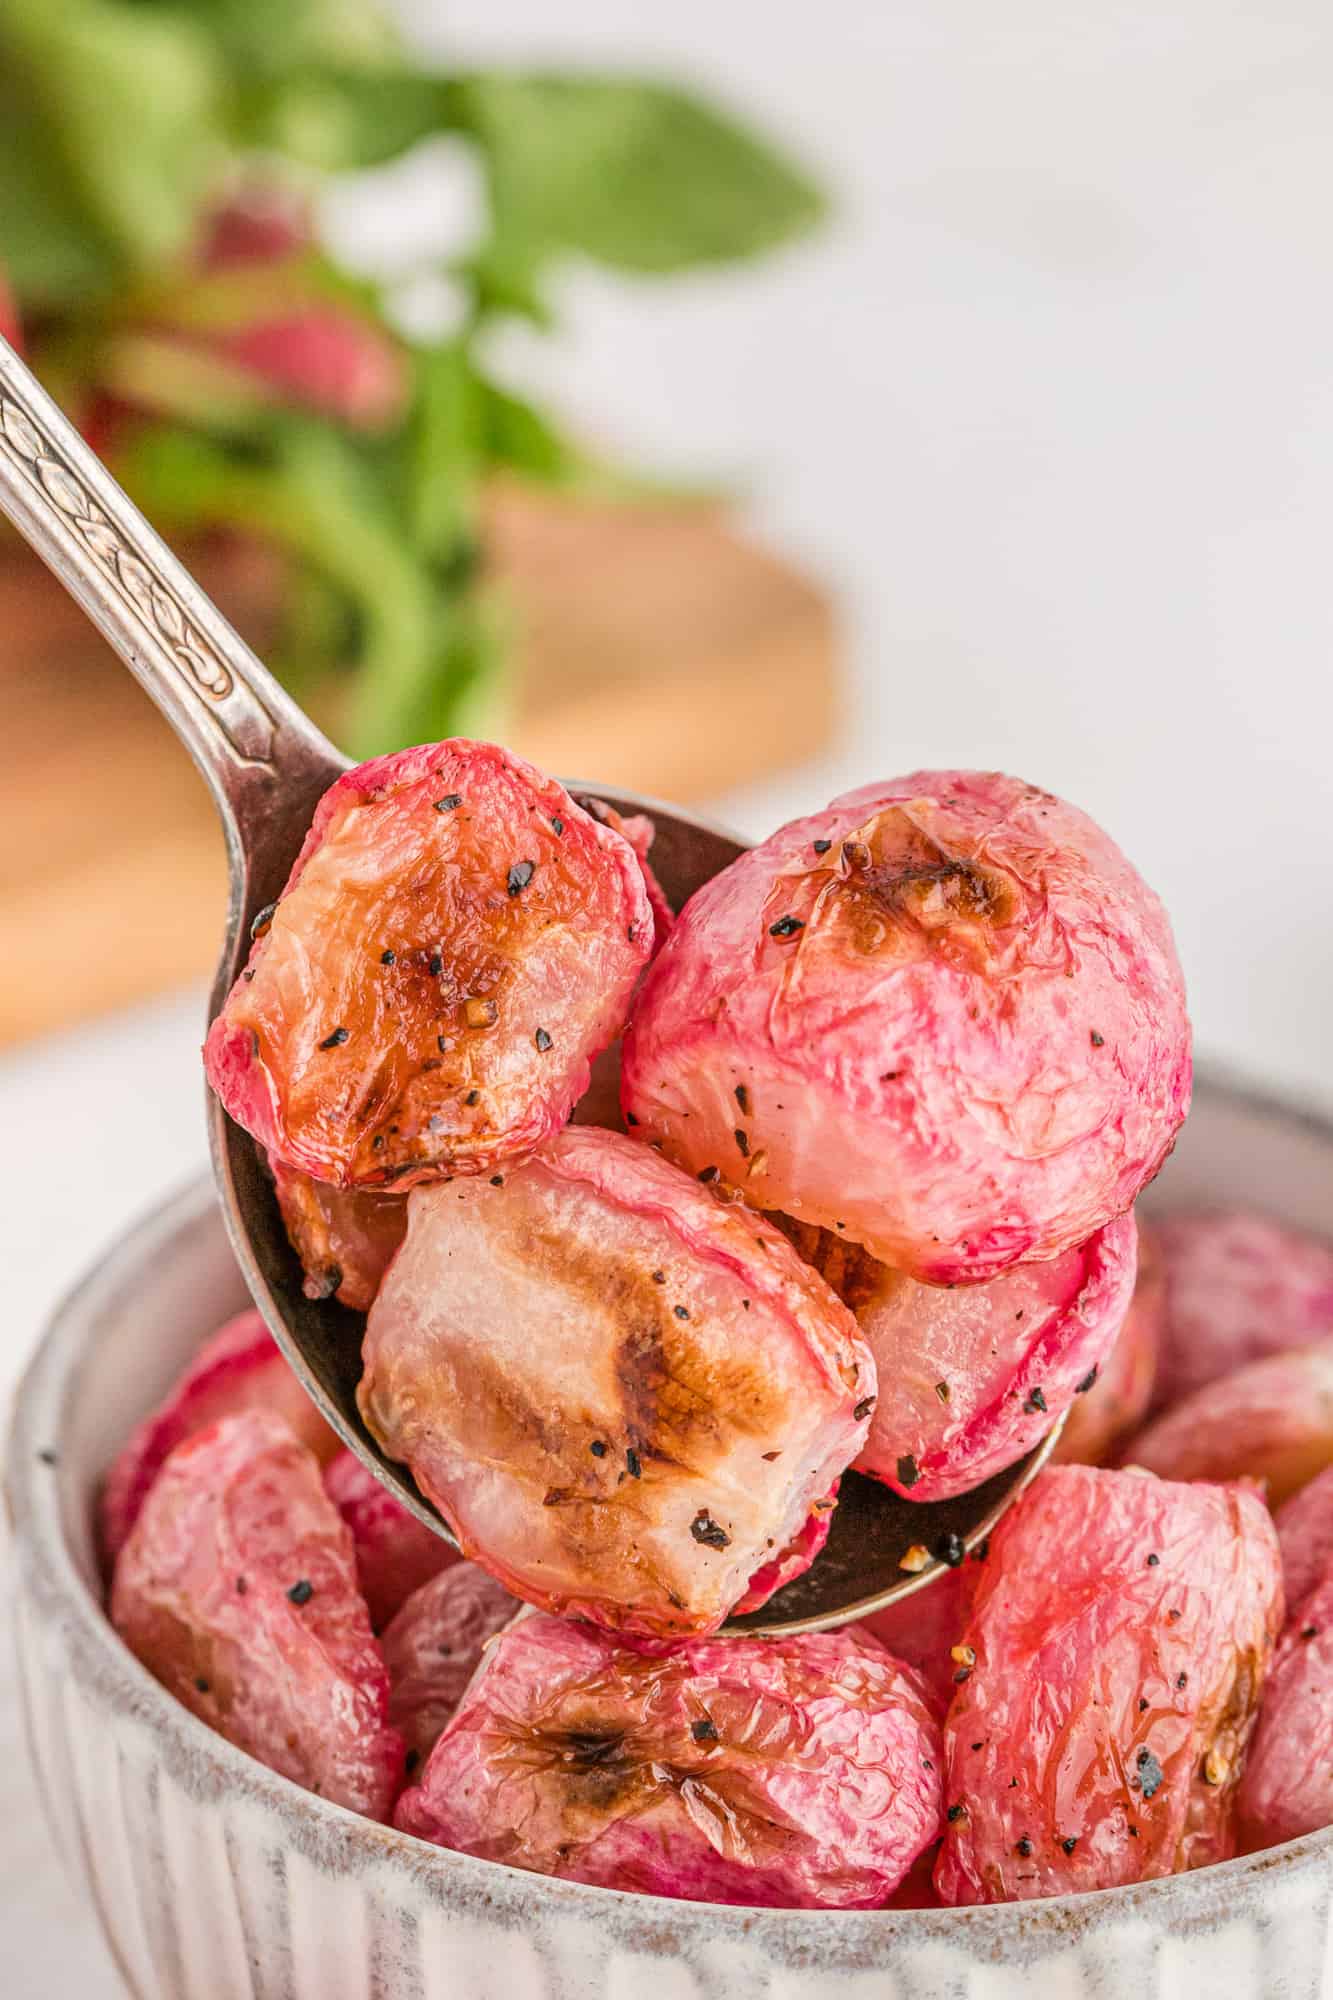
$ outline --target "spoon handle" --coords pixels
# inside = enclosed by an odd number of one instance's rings
[[[0,336],[0,507],[134,673],[188,748],[214,793],[228,836],[234,885],[243,871],[243,858],[280,783],[285,802],[295,792],[306,810],[342,761],[167,547],[5,340]]]

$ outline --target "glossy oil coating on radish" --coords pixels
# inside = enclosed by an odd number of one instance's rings
[[[1264,1483],[1270,1504],[1276,1507],[1333,1462],[1333,1337],[1308,1346],[1271,1355],[1211,1382],[1165,1411],[1123,1446],[1124,1460],[1172,1479],[1230,1480],[1245,1477]]]
[[[1138,1231],[1138,1266],[1133,1296],[1123,1326],[1094,1380],[1082,1382],[1052,1455],[1055,1462],[1100,1464],[1111,1459],[1117,1446],[1141,1424],[1153,1399],[1164,1312],[1164,1285],[1161,1259],[1152,1230],[1140,1223]]]
[[[1278,1645],[1237,1799],[1241,1844],[1250,1849],[1268,1847],[1333,1824],[1333,1572],[1326,1572],[1322,1580],[1294,1606]]]
[[[1271,1519],[1254,1491],[1241,1487],[1186,1486],[1142,1474],[1063,1465],[1044,1471],[998,1526],[981,1572],[963,1642],[974,1658],[956,1691],[945,1725],[947,1821],[935,1881],[943,1902],[969,1904],[1060,1895],[1147,1880],[1224,1859],[1234,1851],[1233,1800],[1283,1609],[1279,1554]]]
[[[358,1588],[351,1536],[324,1489],[317,1461],[277,1417],[254,1409],[203,1430],[171,1453],[117,1562],[111,1597],[112,1622],[133,1653],[177,1700],[238,1747],[319,1796],[377,1819],[386,1818],[401,1781],[405,1746],[388,1722],[389,1680]]]
[[[508,1624],[520,1609],[520,1602],[477,1565],[460,1561],[414,1590],[382,1635],[381,1644],[391,1683],[390,1719],[406,1741],[411,1770],[424,1763],[441,1731],[454,1713],[480,1661],[487,1641]]]
[[[880,1392],[865,1448],[855,1464],[911,1499],[930,1502],[964,1493],[1025,1456],[1043,1437],[1108,1355],[1126,1318],[1135,1282],[1135,1224],[1131,1214],[1110,1223],[1084,1245],[1045,1262],[1017,1265],[987,1283],[949,1288],[926,1285],[886,1266],[826,1231],[796,1230],[796,1241],[853,1310],[876,1363]]]
[[[538,1615],[523,1618],[495,1642],[415,1787],[403,1795],[394,1820],[401,1829],[461,1851],[564,1879],[698,1901],[774,1907],[872,1908],[884,1903],[940,1828],[939,1735],[914,1676],[880,1648],[844,1632],[769,1641],[690,1641],[663,1656],[645,1657],[590,1629]]]
[[[353,1535],[359,1583],[377,1633],[385,1627],[412,1593],[444,1569],[460,1562],[457,1550],[407,1509],[387,1486],[352,1451],[342,1449],[325,1470],[325,1487]]]
[[[1293,1607],[1320,1581],[1327,1570],[1333,1569],[1333,1465],[1321,1472],[1280,1506],[1274,1518],[1282,1554],[1284,1579],[1288,1604]]]
[[[305,1273],[304,1292],[309,1299],[335,1297],[354,1311],[368,1312],[386,1268],[406,1232],[406,1196],[356,1189],[338,1189],[275,1161],[271,1161],[275,1190],[287,1235]]]
[[[846,1234],[889,1264],[935,1282],[988,1279],[1021,1259],[1046,1259],[1080,1244],[1129,1206],[1163,1161],[1189,1104],[1191,1063],[1182,979],[1162,906],[1107,836],[1081,812],[1036,788],[994,773],[933,772],[866,787],[781,830],[694,893],[643,984],[625,1040],[623,1101],[640,1132],[692,1172],[711,1171],[753,1203]]]
[[[756,1572],[782,1558],[862,1443],[874,1404],[874,1365],[850,1314],[778,1232],[741,1206],[725,1203],[635,1140],[589,1127],[571,1127],[522,1166],[488,1179],[419,1190],[410,1199],[409,1232],[368,1319],[359,1405],[386,1453],[409,1464],[419,1485],[451,1524],[465,1552],[530,1602],[625,1630],[659,1636],[713,1630],[744,1596]]]
[[[1230,1210],[1166,1215],[1154,1224],[1165,1266],[1165,1314],[1156,1403],[1164,1408],[1238,1367],[1333,1333],[1333,1247],[1253,1212]]]
[[[158,1407],[140,1423],[107,1474],[100,1502],[99,1523],[104,1554],[112,1561],[126,1540],[147,1495],[172,1450],[190,1436],[224,1416],[259,1407],[281,1417],[296,1436],[327,1462],[341,1449],[338,1440],[296,1378],[257,1311],[247,1309],[206,1340]]]
[[[260,926],[250,960],[206,1039],[207,1076],[229,1113],[284,1164],[338,1187],[398,1187],[454,1173],[479,1173],[531,1150],[564,1123],[587,1083],[591,1060],[620,1031],[635,982],[653,947],[654,925],[641,867],[627,840],[579,808],[559,785],[501,748],[457,739],[380,758],[345,774],[324,794],[283,895]]]

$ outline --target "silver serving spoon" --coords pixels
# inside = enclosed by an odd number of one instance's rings
[[[230,874],[230,909],[210,1003],[210,1019],[219,1010],[246,957],[254,915],[279,896],[320,795],[349,764],[304,715],[176,559],[8,345],[0,337],[0,506],[127,664],[192,754],[214,795],[226,837]],[[968,1494],[943,1503],[913,1503],[857,1473],[845,1476],[828,1544],[810,1571],[727,1630],[766,1634],[817,1629],[851,1620],[918,1589],[980,1545],[1005,1509],[1047,1459],[1059,1425],[1028,1458]],[[307,1300],[258,1148],[209,1095],[208,1119],[214,1174],[231,1242],[248,1287],[290,1364],[335,1431],[432,1530],[452,1538],[405,1468],[384,1458],[360,1421],[354,1394],[360,1372],[361,1318],[332,1301]],[[647,812],[656,824],[653,865],[674,908],[741,851],[741,844],[708,824],[638,795],[571,783],[574,794],[593,792],[624,813]]]

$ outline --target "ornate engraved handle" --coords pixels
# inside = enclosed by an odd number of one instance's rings
[[[235,824],[239,797],[261,775],[271,780],[284,766],[334,768],[341,761],[189,575],[53,403],[9,345],[0,337],[0,507],[102,631],[186,742],[215,792],[225,817]]]

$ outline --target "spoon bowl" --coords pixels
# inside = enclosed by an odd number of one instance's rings
[[[155,533],[6,342],[0,337],[0,507],[120,654],[189,749],[214,794],[226,836],[230,874],[229,912],[208,1012],[213,1019],[243,967],[256,914],[280,896],[320,796],[349,764],[283,690]],[[1059,1425],[1027,1457],[972,1492],[938,1503],[915,1503],[856,1473],[845,1475],[827,1546],[810,1569],[756,1611],[731,1622],[726,1631],[770,1635],[815,1630],[870,1613],[918,1589],[979,1544],[1053,1449]],[[361,1369],[362,1318],[332,1300],[307,1300],[261,1153],[210,1094],[208,1120],[214,1174],[229,1236],[246,1283],[283,1353],[333,1429],[419,1519],[450,1541],[450,1532],[403,1466],[385,1458],[361,1421],[354,1396]],[[635,794],[574,782],[570,791],[603,799],[624,814],[648,813],[655,825],[654,870],[674,908],[742,851],[742,844],[705,822]],[[916,1547],[931,1552],[928,1564],[905,1571],[902,1560]]]

